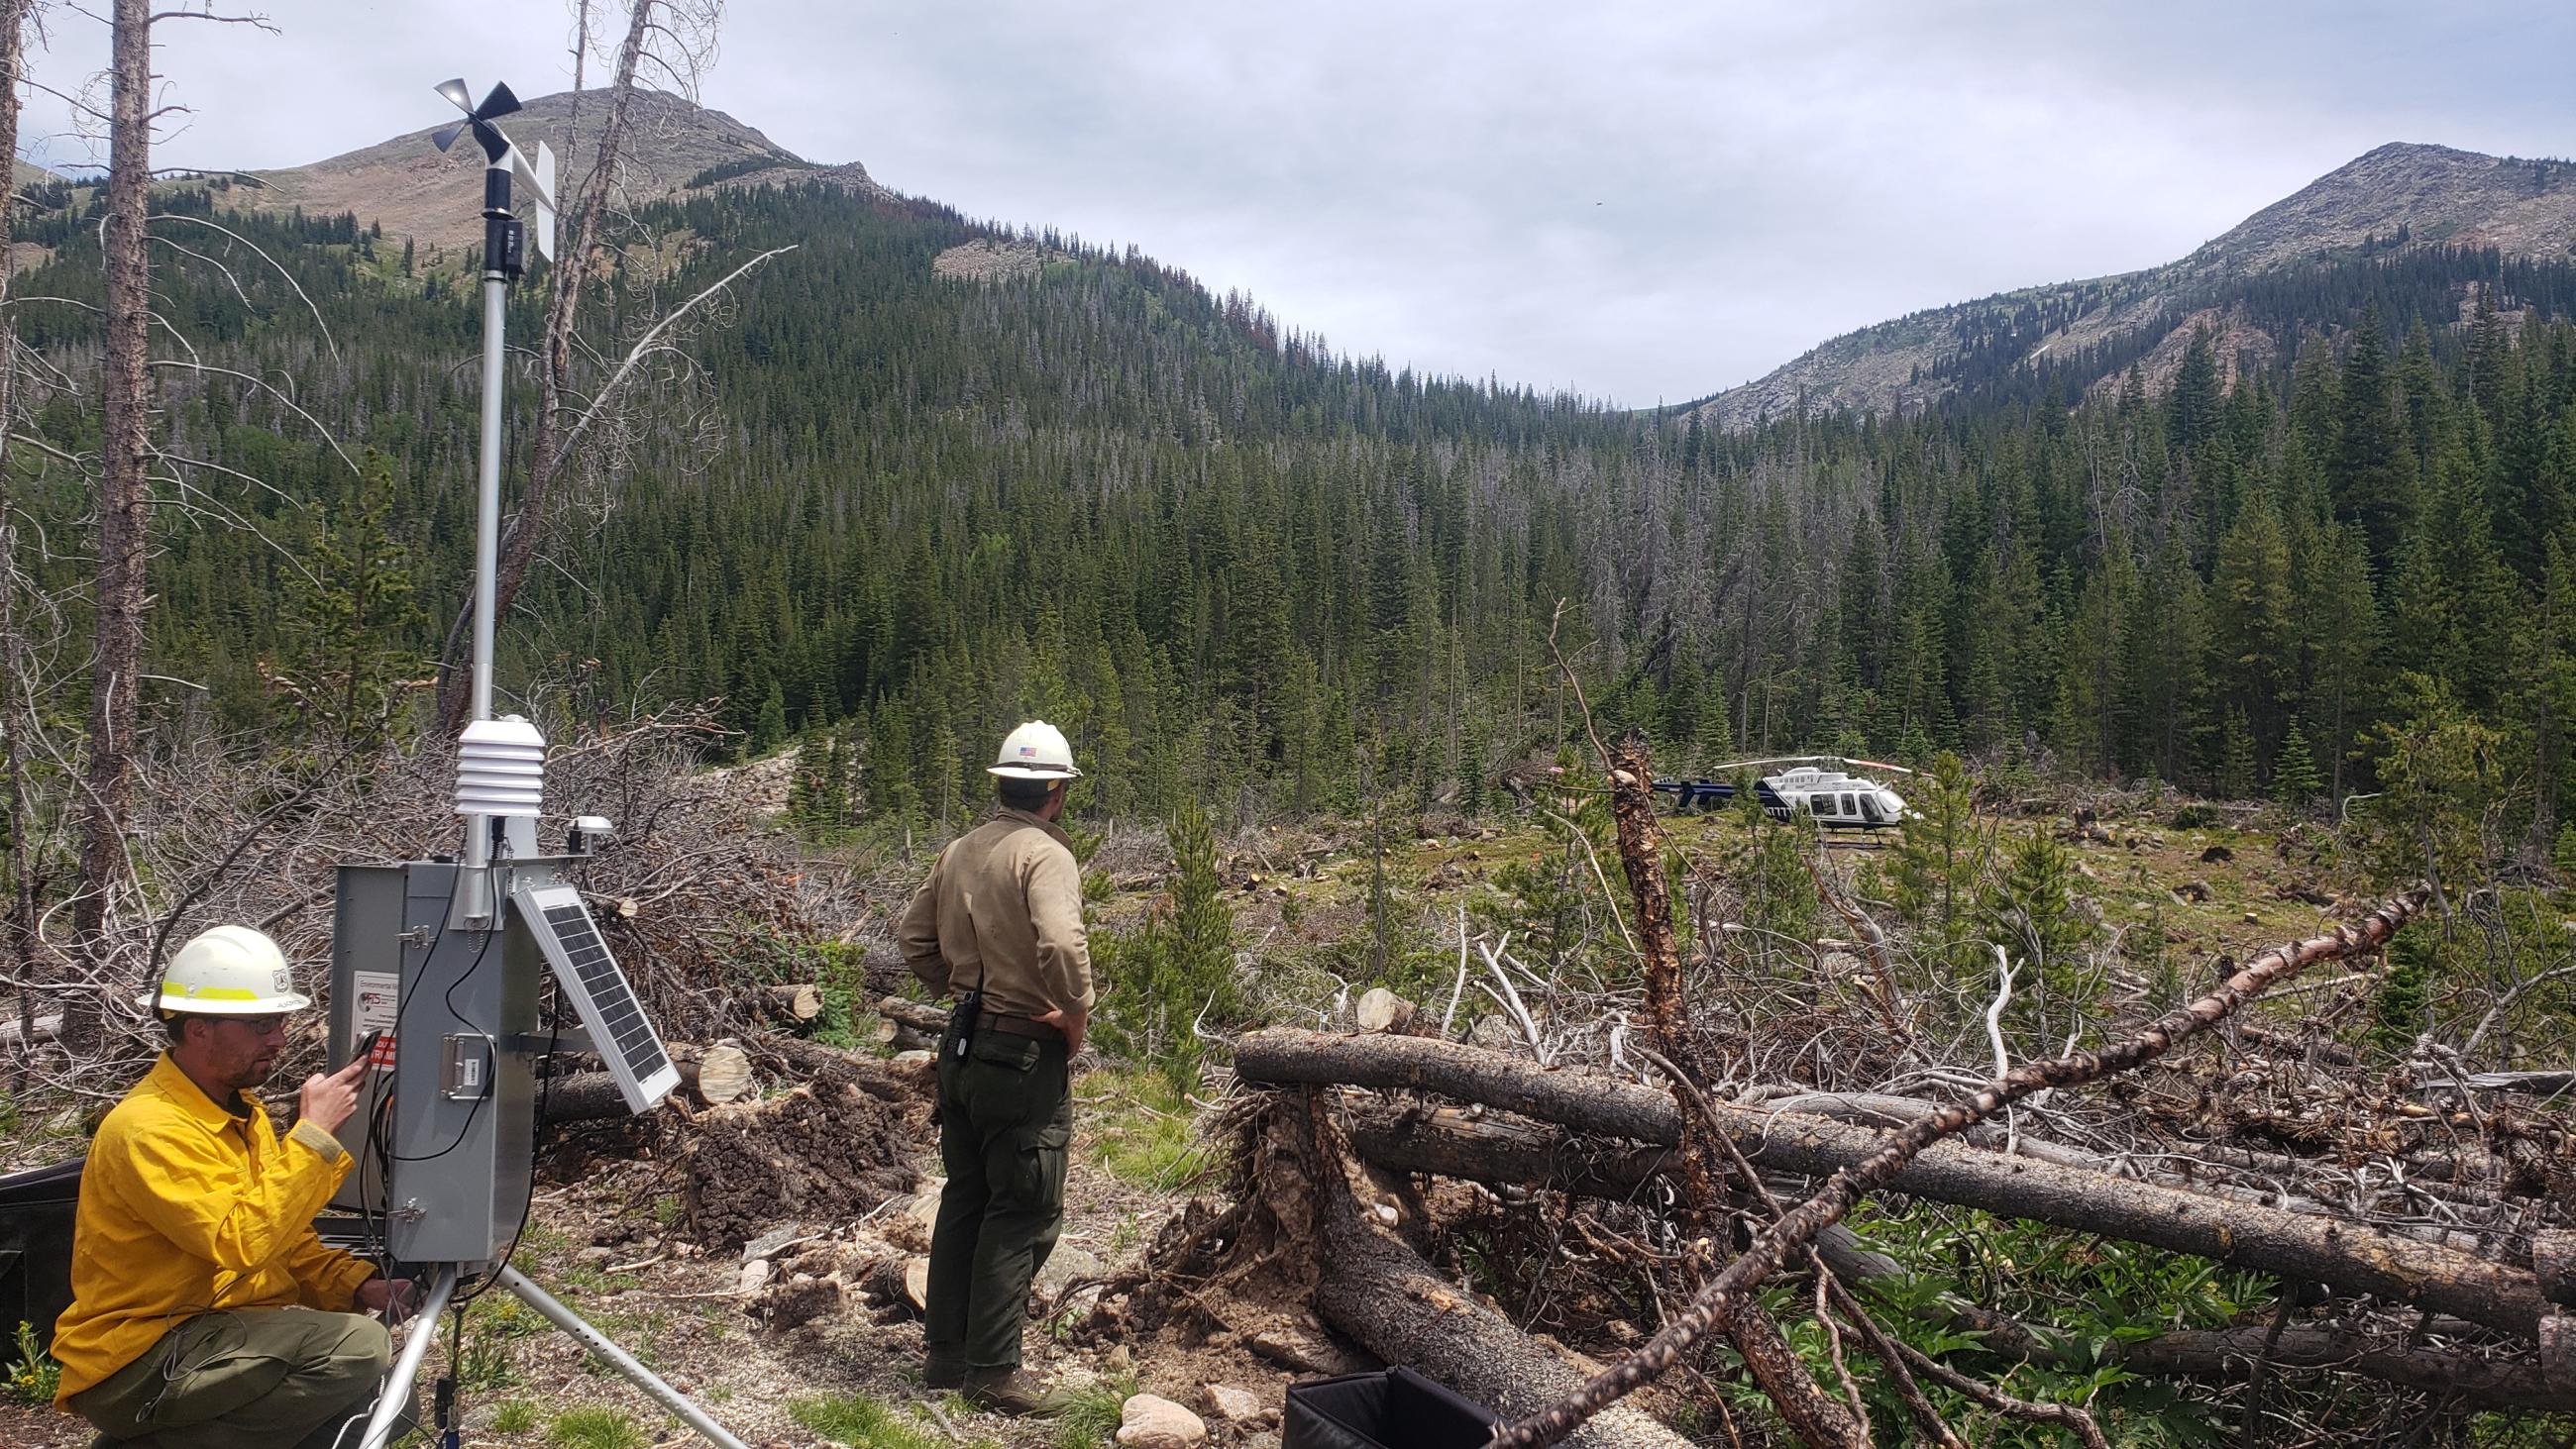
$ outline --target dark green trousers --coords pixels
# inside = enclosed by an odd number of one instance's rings
[[[1033,1279],[1059,1238],[1072,1116],[1065,1044],[1002,1033],[988,1027],[976,1032],[965,1060],[959,1061],[943,1039],[938,1066],[940,1146],[947,1177],[934,1227],[928,1278],[925,1341],[928,1358],[974,1371],[1014,1369],[1021,1363],[1021,1338]]]
[[[348,1417],[370,1410],[390,1359],[390,1336],[382,1323],[363,1315],[283,1308],[231,1310],[201,1314],[182,1322],[126,1367],[69,1401],[104,1436],[119,1443],[160,1449],[329,1449]],[[352,1446],[359,1435],[351,1429],[345,1439]]]

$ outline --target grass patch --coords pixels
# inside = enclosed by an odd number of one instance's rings
[[[1195,1110],[1169,1080],[1150,1070],[1108,1069],[1087,1074],[1078,1089],[1079,1098],[1096,1125],[1095,1153],[1103,1168],[1123,1181],[1164,1191],[1183,1189],[1210,1170],[1216,1159],[1194,1129]]]
[[[1051,1443],[1058,1449],[1096,1449],[1111,1444],[1122,1421],[1123,1403],[1140,1390],[1136,1375],[1127,1372],[1112,1379],[1095,1381],[1077,1390],[1074,1402],[1056,1422]]]
[[[555,1417],[548,1433],[548,1442],[558,1449],[649,1449],[649,1439],[627,1413],[612,1408],[586,1407],[567,1410]]]
[[[801,1398],[788,1405],[791,1417],[805,1429],[835,1443],[858,1449],[946,1449],[949,1440],[932,1426],[862,1393]],[[990,1440],[977,1441],[976,1449],[997,1449]]]
[[[534,1429],[539,1421],[539,1411],[534,1403],[526,1400],[510,1400],[499,1405],[494,1412],[491,1427],[495,1433],[520,1434]]]

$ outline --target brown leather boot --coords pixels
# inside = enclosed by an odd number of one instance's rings
[[[935,1392],[964,1388],[969,1371],[961,1360],[938,1355],[928,1355],[924,1360],[923,1379],[925,1387]]]

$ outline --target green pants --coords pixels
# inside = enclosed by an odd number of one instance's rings
[[[70,1404],[111,1441],[160,1449],[330,1449],[348,1417],[370,1410],[390,1361],[390,1341],[386,1326],[367,1316],[282,1308],[217,1311],[186,1319],[119,1372],[71,1399]],[[342,1449],[353,1449],[359,1431],[350,1429]]]
[[[934,1228],[928,1275],[925,1342],[928,1358],[974,1371],[1008,1371],[1021,1363],[1021,1336],[1033,1278],[1058,1240],[1072,1120],[1065,1043],[1006,1034],[988,1027],[976,1032],[964,1062],[955,1059],[948,1039],[941,1043],[938,1067],[941,1150],[947,1178]]]

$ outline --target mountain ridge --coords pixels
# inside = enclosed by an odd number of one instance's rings
[[[1973,353],[1982,366],[2055,362],[2166,326],[2149,350],[2162,350],[2178,332],[2232,316],[2230,284],[2339,255],[2433,247],[2483,249],[2534,261],[2576,257],[2576,162],[2485,155],[2427,143],[2390,142],[2361,155],[2171,263],[2124,273],[2028,287],[1912,313],[1833,338],[1759,379],[1711,395],[1678,410],[1722,429],[1738,430],[1798,411],[1880,413],[1934,406],[1955,391],[1957,365]],[[2264,333],[2238,341],[2275,351],[2291,340]]]
[[[480,240],[482,154],[464,141],[442,154],[431,140],[435,124],[299,167],[249,173],[256,185],[236,189],[235,201],[270,208],[298,207],[313,213],[351,212],[362,227],[381,223],[386,232],[432,246],[467,246]],[[665,199],[687,191],[757,184],[793,177],[830,182],[863,194],[893,197],[856,162],[826,164],[803,158],[726,113],[660,92],[638,91],[630,114],[624,185],[632,203]],[[572,138],[576,92],[559,92],[525,101],[522,110],[500,122],[515,143],[531,151],[543,140],[558,152],[560,200],[568,205],[590,166],[590,139],[604,113],[607,90],[579,92],[583,137]]]

